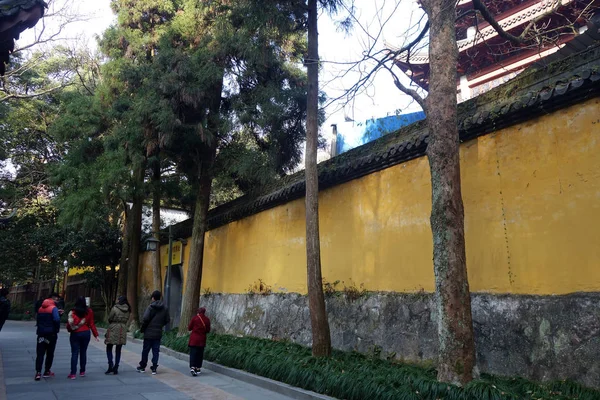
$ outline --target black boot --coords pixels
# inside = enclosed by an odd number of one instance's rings
[[[116,366],[115,364],[112,370],[112,373],[115,375],[119,374],[118,373],[118,366],[119,368],[118,363]]]
[[[105,373],[106,375],[110,374],[114,372],[114,367],[112,362],[109,362],[109,365],[107,371]]]

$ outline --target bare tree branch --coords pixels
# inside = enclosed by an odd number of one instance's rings
[[[504,30],[486,6],[481,0],[472,0],[474,9],[478,11],[487,23],[488,22],[501,37],[517,44],[525,44],[532,39],[528,37],[529,32],[536,24],[536,23],[550,15],[554,14],[556,11],[562,4],[560,0],[555,0],[555,4],[551,9],[535,18],[531,20],[518,37]]]
[[[391,68],[384,64],[383,67],[393,76],[395,86],[401,91],[406,94],[412,97],[422,108],[425,113],[427,112],[427,108],[426,101],[416,90],[409,88],[403,85],[400,81],[398,77],[395,73]]]

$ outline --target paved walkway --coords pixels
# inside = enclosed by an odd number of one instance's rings
[[[141,344],[129,343],[123,349],[119,375],[104,375],[107,365],[103,341],[96,342],[92,339],[88,352],[86,377],[73,380],[66,379],[70,368],[70,349],[67,330],[60,331],[52,370],[56,373],[56,377],[34,381],[35,346],[36,342],[34,322],[7,321],[0,333],[0,400],[71,400],[75,398],[90,400],[103,400],[115,398],[122,400],[158,400],[162,399],[177,400],[288,400],[292,398],[205,369],[200,377],[192,377],[189,373],[188,363],[161,353],[159,363],[158,374],[153,376],[148,372],[141,374],[135,371],[141,352]]]

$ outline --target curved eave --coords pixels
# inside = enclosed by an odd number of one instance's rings
[[[47,4],[41,0],[0,0],[0,76],[4,75],[5,69],[5,64],[8,63],[10,54],[14,51],[14,40],[19,38],[20,34],[25,30],[35,26],[43,16]]]
[[[16,5],[10,8],[5,2],[0,2],[0,41],[4,41],[17,38],[21,32],[36,25],[39,20],[43,17],[46,4],[42,1],[29,2],[18,6]]]
[[[559,3],[564,7],[574,1],[572,0],[543,0],[529,6],[498,21],[498,23],[504,31],[509,31],[522,25],[549,12]],[[492,26],[488,25],[479,29],[474,37],[456,41],[460,52],[472,48],[479,44],[483,43],[498,35],[497,31]]]

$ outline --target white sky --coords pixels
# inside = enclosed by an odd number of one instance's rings
[[[377,41],[380,49],[384,41],[399,46],[405,41],[407,27],[413,25],[420,14],[415,0],[402,0],[401,7],[396,10],[396,0],[369,0],[356,3],[368,3],[357,6],[357,17],[360,23],[355,23],[349,34],[339,31],[334,22],[345,14],[343,9],[338,16],[331,17],[322,13],[319,18],[319,51],[323,66],[320,76],[320,86],[332,98],[339,96],[358,79],[360,75],[357,69],[343,77],[339,77],[349,66],[341,64],[362,59],[362,53],[373,41],[365,31],[378,32],[381,25],[381,17],[393,16],[385,27]],[[346,117],[358,121],[392,115],[397,111],[410,112],[419,110],[418,106],[394,87],[392,79],[387,71],[381,71],[376,76],[372,84],[350,103],[345,105],[340,102],[330,105],[326,110],[327,120],[322,127],[324,135],[329,139],[330,125],[334,123],[341,124]],[[53,14],[53,6],[58,8],[65,3],[73,4],[76,11],[87,16],[85,21],[70,24],[61,34],[62,37],[95,47],[95,35],[101,35],[114,19],[110,6],[110,0],[55,0],[47,14]],[[57,25],[56,18],[46,18],[46,27],[41,22],[32,29],[24,32],[18,44],[22,45],[31,40],[33,35],[44,29],[48,31]],[[383,10],[378,18],[377,10]]]

